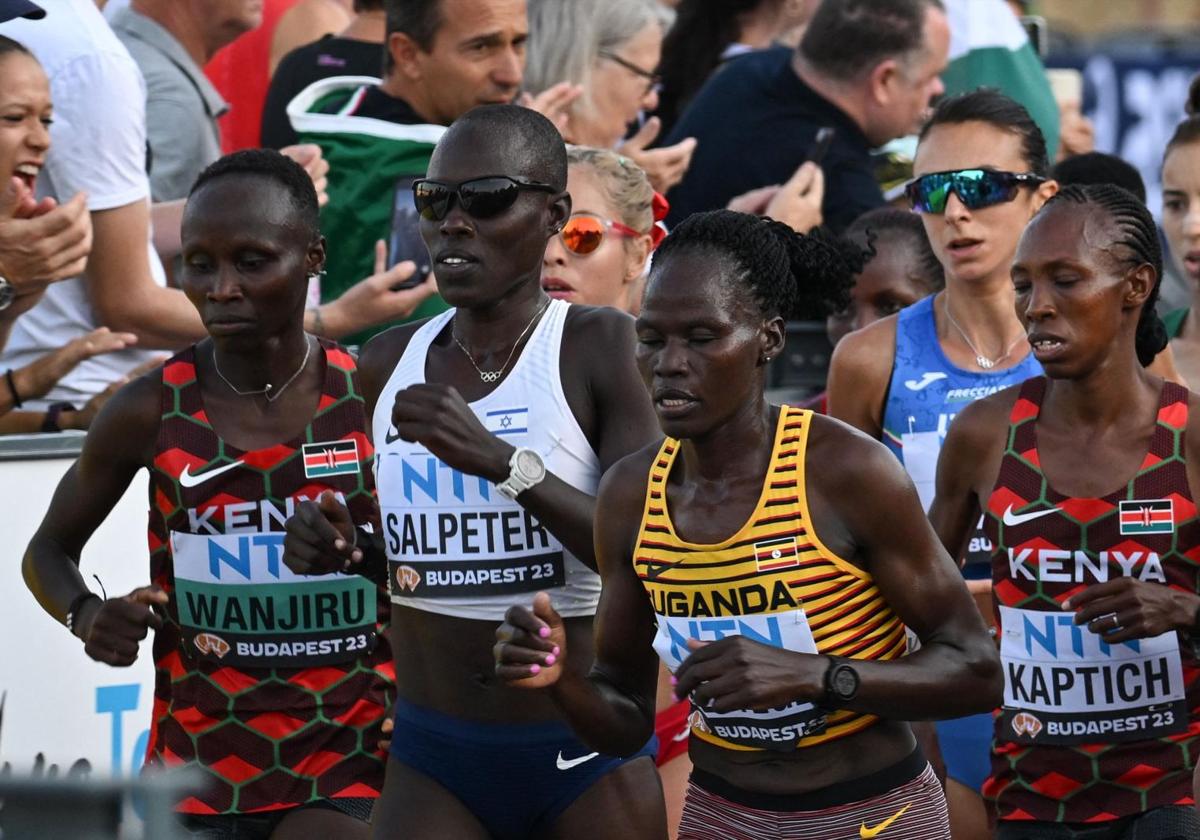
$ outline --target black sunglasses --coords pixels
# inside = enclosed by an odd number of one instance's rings
[[[555,193],[560,191],[551,185],[510,176],[496,175],[476,178],[454,185],[428,179],[418,179],[412,186],[415,206],[421,217],[430,221],[441,221],[450,210],[452,200],[456,198],[465,212],[478,219],[489,218],[499,215],[512,206],[522,190],[534,190]]]

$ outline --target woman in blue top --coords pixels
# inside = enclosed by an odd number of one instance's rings
[[[1058,187],[1047,175],[1049,167],[1043,134],[1021,105],[996,91],[978,90],[942,101],[922,131],[907,196],[921,214],[930,243],[945,271],[945,290],[845,338],[834,353],[829,380],[829,413],[882,440],[899,456],[916,485],[926,509],[931,502],[937,458],[950,421],[968,403],[1041,373],[1015,312],[1010,267],[1020,235],[1031,218]],[[955,840],[987,837],[987,818],[979,792],[987,775],[992,727],[990,714],[938,723],[938,735],[947,770],[947,792]],[[946,546],[957,558],[988,557],[978,533],[964,546]],[[981,597],[990,595],[990,574],[986,563],[981,568]]]

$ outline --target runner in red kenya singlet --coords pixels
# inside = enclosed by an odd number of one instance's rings
[[[969,406],[953,424],[942,453],[931,519],[946,545],[958,545],[982,509],[993,545],[992,572],[1005,685],[1004,701],[995,718],[992,771],[984,791],[999,807],[998,840],[1093,839],[1181,840],[1200,836],[1200,822],[1192,805],[1191,772],[1200,752],[1200,664],[1196,653],[1200,528],[1193,496],[1200,443],[1197,397],[1143,369],[1167,342],[1154,308],[1163,261],[1153,220],[1143,205],[1119,187],[1067,187],[1038,214],[1021,240],[1012,272],[1018,310],[1046,376],[1035,378]]]
[[[147,765],[199,767],[204,784],[178,805],[191,836],[209,838],[367,837],[370,810],[382,787],[384,760],[379,738],[392,683],[386,596],[378,586],[358,575],[299,576],[282,564],[284,524],[298,502],[326,495],[324,505],[344,504],[353,520],[367,525],[374,516],[371,449],[354,360],[337,346],[304,334],[303,315],[308,276],[325,260],[313,187],[301,168],[274,152],[253,151],[225,157],[202,174],[188,201],[183,224],[183,288],[199,311],[211,336],[117,393],[93,425],[78,463],[68,471],[25,558],[26,577],[44,607],[79,636],[91,658],[117,666],[131,665],[148,630],[155,629],[156,686]],[[87,590],[76,564],[86,542],[143,466],[150,472],[150,582],[122,598],[104,600]]]

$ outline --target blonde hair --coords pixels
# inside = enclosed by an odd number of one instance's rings
[[[630,159],[611,150],[569,145],[567,149],[568,167],[585,167],[595,176],[604,194],[616,209],[620,222],[642,233],[649,233],[654,222],[652,207],[654,192],[644,171]]]
[[[665,32],[667,19],[658,0],[528,0],[529,34],[524,81],[525,88],[535,95],[561,82],[569,82],[583,86],[584,93],[571,107],[572,113],[577,113],[577,106],[591,109],[591,77],[601,52],[617,50],[652,23],[662,26]]]

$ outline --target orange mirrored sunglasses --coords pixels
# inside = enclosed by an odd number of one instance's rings
[[[604,219],[593,214],[578,214],[570,217],[559,234],[564,246],[571,252],[578,255],[586,255],[594,252],[600,247],[607,232],[623,236],[637,237],[643,234],[619,222]]]

